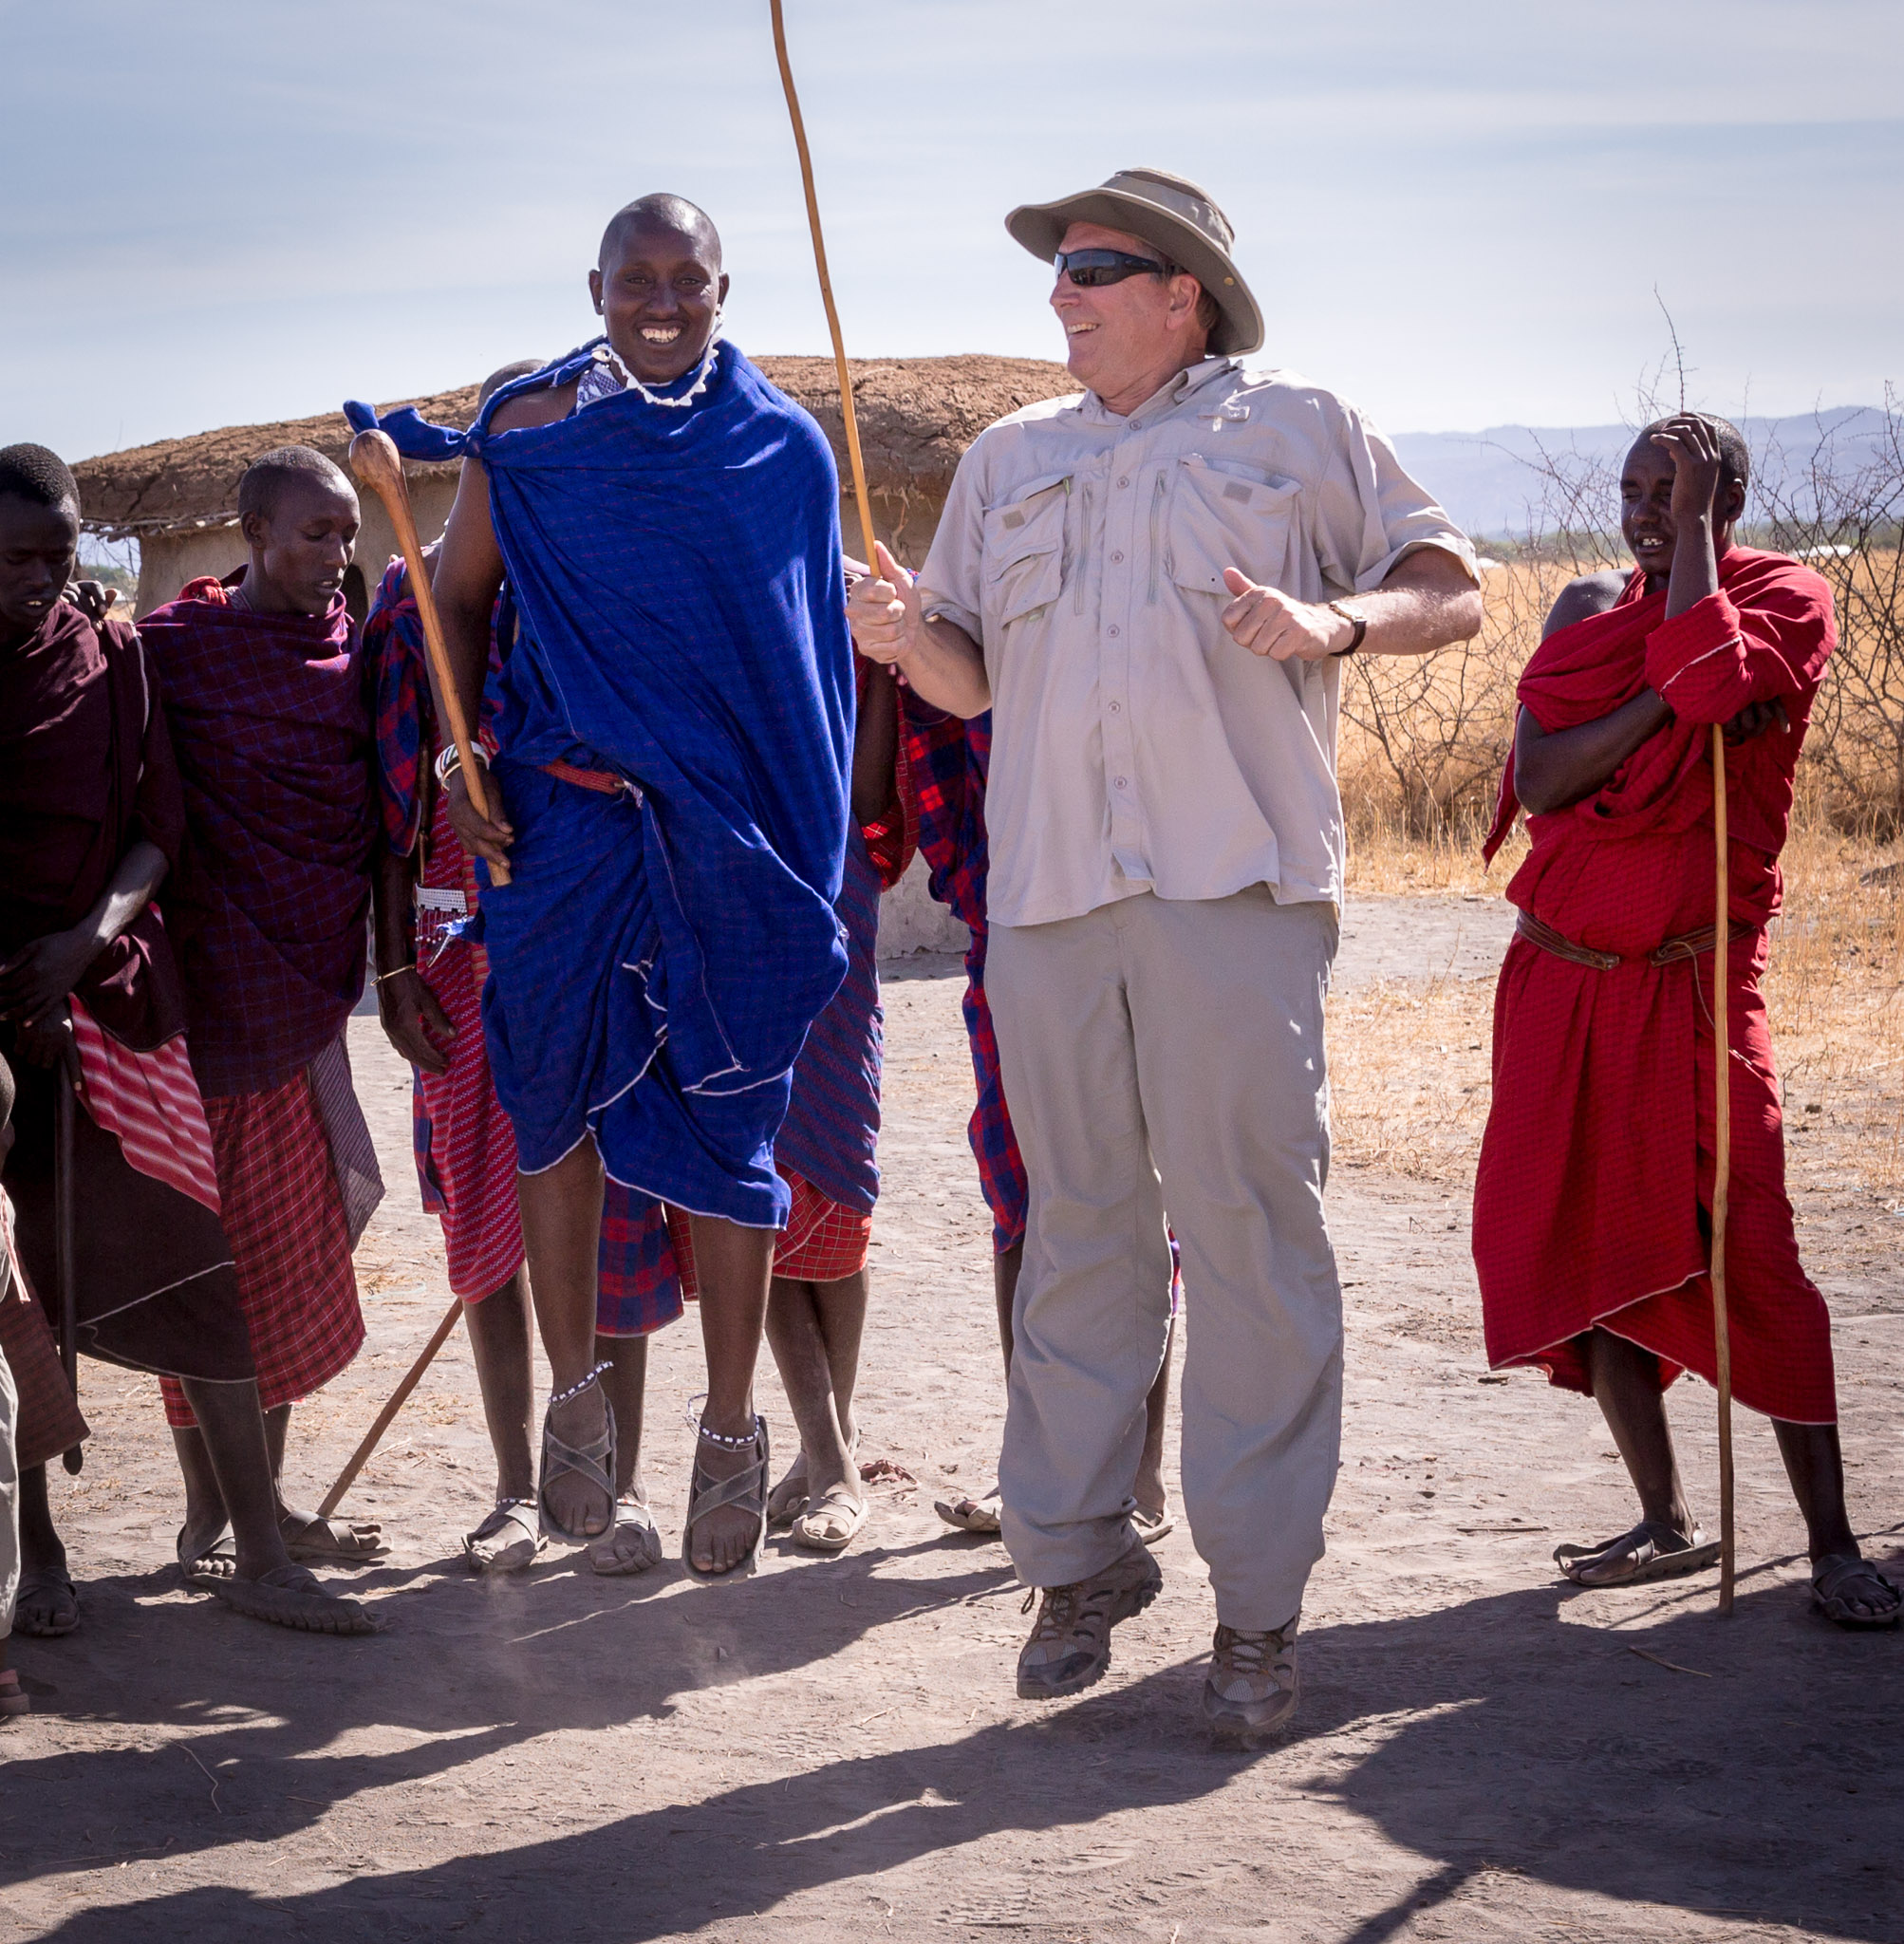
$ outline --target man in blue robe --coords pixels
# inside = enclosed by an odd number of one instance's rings
[[[470,853],[510,872],[484,889],[480,923],[492,970],[483,1013],[497,1092],[516,1129],[522,1216],[532,1291],[554,1387],[543,1430],[542,1515],[568,1538],[591,1539],[613,1522],[614,1421],[593,1365],[603,1174],[691,1214],[709,1378],[681,1554],[702,1579],[752,1566],[763,1533],[768,1439],[752,1399],[775,1243],[790,1200],[773,1159],[795,1056],[847,969],[833,902],[840,888],[853,724],[853,666],[843,605],[836,468],[820,429],[716,331],[728,285],[713,223],[681,197],[632,202],[610,221],[588,285],[606,337],[496,393],[457,448],[468,456],[434,581],[465,718],[474,721],[487,661],[490,610],[505,574],[521,614],[520,640],[504,671],[488,816],[477,814],[459,769],[444,775],[452,820]],[[401,443],[429,428],[391,424]]]

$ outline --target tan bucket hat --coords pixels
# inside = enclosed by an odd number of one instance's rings
[[[1066,230],[1073,222],[1095,222],[1140,236],[1198,279],[1222,312],[1210,340],[1211,352],[1228,355],[1252,353],[1261,346],[1264,334],[1261,311],[1230,255],[1235,232],[1222,210],[1201,186],[1170,173],[1147,168],[1119,171],[1099,186],[1042,205],[1019,205],[1004,218],[1008,233],[1026,250],[1048,263],[1055,257]]]

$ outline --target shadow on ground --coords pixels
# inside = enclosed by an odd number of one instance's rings
[[[1427,1860],[1419,1888],[1345,1935],[1376,1944],[1486,1872],[1509,1872],[1619,1900],[1713,1911],[1873,1943],[1895,1937],[1904,1791],[1890,1757],[1904,1725],[1896,1636],[1846,1636],[1807,1616],[1800,1589],[1760,1577],[1727,1623],[1663,1601],[1650,1625],[1639,1593],[1626,1631],[1571,1624],[1566,1592],[1531,1588],[1412,1617],[1321,1626],[1304,1639],[1305,1704],[1291,1740],[1256,1756],[1213,1751],[1194,1722],[1202,1667],[1192,1660],[932,1746],[842,1759],[569,1832],[491,1826],[492,1851],[297,1891],[198,1888],[79,1912],[47,1935],[71,1940],[273,1935],[405,1936],[454,1929],[474,1938],[515,1938],[537,1909],[573,1938],[656,1939],[773,1910],[799,1893],[975,1845],[942,1873],[940,1923],[1040,1931],[1053,1916],[1000,1916],[998,1878],[974,1865],[996,1832],[1040,1832],[1054,1879],[1108,1816],[1207,1799],[1216,1838],[1199,1847],[1258,1908],[1289,1907],[1329,1864],[1313,1839],[1320,1805],[1341,1805]],[[57,1870],[133,1854],[200,1855],[279,1839],[352,1792],[417,1782],[548,1732],[663,1719],[686,1691],[719,1687],[739,1745],[750,1733],[746,1682],[816,1656],[947,1604],[1002,1594],[1010,1580],[997,1551],[955,1552],[943,1578],[882,1576],[887,1551],[651,1605],[639,1630],[613,1622],[665,1582],[547,1581],[535,1590],[440,1580],[403,1598],[401,1630],[363,1644],[286,1639],[173,1602],[140,1608],[148,1581],[95,1582],[89,1648],[77,1659],[33,1648],[32,1667],[130,1732],[126,1748],[9,1765],[2,1882],[16,1887]],[[219,1686],[179,1703],[149,1704],[181,1629],[230,1624]],[[638,1793],[639,1741],[627,1742],[625,1774],[576,1766],[551,1808],[588,1816]],[[136,1746],[140,1728],[205,1726],[190,1747],[221,1779],[217,1807],[185,1749]],[[1192,1883],[1211,1872],[1166,1856],[1151,1879]],[[370,1730],[415,1746],[356,1753]],[[1141,1621],[1120,1637],[1126,1666],[1142,1654]]]

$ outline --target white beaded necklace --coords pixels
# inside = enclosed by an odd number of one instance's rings
[[[595,361],[618,379],[624,389],[634,389],[648,404],[660,407],[683,409],[691,405],[706,389],[711,380],[717,346],[712,343],[700,367],[694,383],[686,392],[678,397],[666,397],[652,391],[631,373],[610,345],[605,342],[595,347],[592,355]]]

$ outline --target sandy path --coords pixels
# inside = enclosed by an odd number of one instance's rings
[[[526,1582],[477,1582],[456,1556],[491,1484],[467,1347],[455,1336],[350,1502],[392,1529],[395,1558],[357,1578],[390,1631],[351,1644],[276,1636],[178,1589],[168,1561],[177,1496],[149,1384],[91,1366],[84,1380],[96,1434],[82,1481],[55,1485],[86,1597],[86,1627],[66,1642],[15,1644],[43,1712],[0,1739],[0,1938],[260,1938],[783,1937],[1257,1939],[1900,1937],[1900,1640],[1844,1637],[1805,1617],[1793,1516],[1763,1425],[1741,1428],[1743,1596],[1730,1625],[1710,1618],[1711,1588],[1563,1597],[1545,1559],[1556,1539],[1615,1531],[1627,1513],[1618,1469],[1592,1408],[1526,1378],[1483,1384],[1464,1200],[1345,1170],[1331,1190],[1351,1321],[1344,1471],[1304,1627],[1307,1699],[1288,1745],[1250,1758],[1211,1752],[1192,1720],[1211,1617],[1202,1568],[1182,1528],[1163,1544],[1165,1597],[1127,1629],[1101,1688],[1042,1712],[1012,1698],[1020,1597],[1001,1549],[946,1534],[929,1510],[933,1489],[988,1481],[1001,1415],[984,1221],[961,1131],[971,1084],[948,961],[890,966],[887,1168],[864,1393],[868,1451],[905,1466],[921,1487],[883,1487],[868,1540],[836,1562],[773,1549],[757,1580],[702,1590],[671,1567],[638,1580],[597,1580],[558,1554]],[[366,1019],[354,1041],[394,1192],[361,1251],[372,1341],[348,1375],[298,1413],[293,1469],[321,1489],[446,1302],[434,1224],[419,1214],[407,1161],[404,1077]],[[1837,1313],[1855,1517],[1895,1558],[1904,1473],[1897,1442],[1904,1307],[1895,1271],[1836,1219],[1806,1238]],[[1501,912],[1454,900],[1367,901],[1350,917],[1341,978],[1485,968]],[[677,1541],[700,1345],[691,1321],[656,1341],[648,1449],[659,1518]],[[1699,1500],[1710,1507],[1709,1393],[1683,1389],[1674,1403]],[[764,1391],[777,1436],[790,1421],[771,1378]]]

